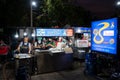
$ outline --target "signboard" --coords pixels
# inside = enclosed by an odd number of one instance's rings
[[[116,54],[117,52],[117,18],[114,18],[110,19],[104,20],[92,22],[92,37],[91,42],[92,40],[91,48],[92,50],[102,52],[113,54]]]
[[[71,29],[36,29],[36,36],[73,36],[73,30]]]
[[[75,29],[75,33],[81,33],[88,32],[86,33],[91,32],[91,28],[80,27],[76,27]]]
[[[80,48],[88,47],[88,40],[77,40],[76,43],[76,47],[80,47],[78,48],[82,47]]]

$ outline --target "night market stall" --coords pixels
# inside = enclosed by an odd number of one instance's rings
[[[35,29],[36,33],[36,37],[37,43],[33,45],[37,46],[33,49],[33,53],[36,57],[36,68],[38,73],[41,73],[50,72],[63,70],[70,69],[72,68],[73,60],[73,51],[70,45],[68,44],[70,43],[68,39],[65,37],[72,37],[73,35],[73,29],[43,29],[37,28]]]
[[[74,58],[82,60],[86,59],[85,58],[85,54],[90,52],[91,38],[91,28],[85,27],[74,27]]]

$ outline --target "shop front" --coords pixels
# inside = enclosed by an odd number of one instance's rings
[[[90,52],[91,40],[91,28],[83,27],[74,27],[74,33],[75,31],[74,38],[74,53],[75,51],[74,56],[75,58],[84,60],[85,58],[85,54]]]
[[[73,35],[73,30],[71,29],[44,29],[36,28],[36,37],[33,50],[32,52],[34,55],[35,56],[34,61],[35,61],[34,64],[35,68],[36,68],[38,73],[43,73],[57,71],[70,69],[72,68],[73,60],[73,51],[69,44],[69,42],[68,37],[72,37]]]

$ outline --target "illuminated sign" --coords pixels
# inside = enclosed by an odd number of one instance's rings
[[[117,52],[116,48],[117,50],[117,18],[113,18],[111,19],[104,20],[92,22],[92,37],[91,41],[92,41],[91,49],[95,51],[103,52],[112,54],[116,54]]]
[[[82,33],[87,32],[91,32],[91,28],[81,27],[75,27],[75,33]]]
[[[80,48],[87,47],[88,47],[88,40],[77,40],[76,43],[76,47],[82,47]]]
[[[36,36],[73,36],[73,30],[71,29],[36,29]]]

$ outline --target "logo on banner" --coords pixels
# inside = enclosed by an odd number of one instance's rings
[[[99,29],[95,29],[94,28],[93,33],[95,36],[94,35],[93,40],[96,44],[100,44],[104,42],[104,36],[114,36],[114,30],[104,30],[107,29],[110,25],[110,28],[114,28],[114,22],[111,22],[111,27],[109,22],[103,22],[97,25],[98,26],[104,25]],[[114,43],[114,39],[110,39],[109,43],[112,44]],[[99,37],[99,39],[96,38]],[[103,34],[102,32],[103,30]]]

